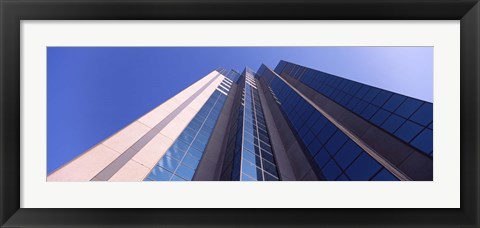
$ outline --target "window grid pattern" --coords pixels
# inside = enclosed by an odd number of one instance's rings
[[[260,181],[278,181],[279,177],[275,159],[272,149],[262,107],[261,106],[258,92],[253,75],[254,73],[249,70],[246,70],[245,85],[242,96],[242,105],[239,109],[239,113],[233,127],[236,128],[236,134],[234,134],[228,139],[227,150],[225,161],[226,165],[222,172],[221,180]]]
[[[310,162],[318,168],[317,175],[323,176],[326,180],[347,181],[394,181],[399,180],[354,142],[333,124],[278,77],[274,77],[269,85],[271,91],[280,102],[280,109],[298,138],[305,148],[306,155]],[[262,69],[267,73],[269,70]]]
[[[230,129],[230,132],[234,132],[233,134],[229,134],[227,144],[224,161],[224,165],[222,168],[221,176],[220,180],[224,181],[231,180],[236,181],[240,180],[240,167],[241,153],[243,126],[243,103],[241,106],[240,103],[243,102],[239,99],[234,102],[235,106],[233,110],[238,110],[237,115]],[[243,97],[240,98],[243,99]]]
[[[233,70],[229,70],[231,71],[224,69],[226,68],[220,67],[215,70],[217,71],[223,75],[227,78],[231,80],[236,83],[238,83],[239,77],[240,79],[240,75],[237,71]]]
[[[196,169],[202,157],[207,144],[227,97],[222,92],[215,90],[214,92],[187,126],[169,149],[152,170],[145,180],[148,181],[188,181],[192,180]]]
[[[351,111],[366,120],[414,147],[418,149],[427,155],[433,158],[433,104],[431,103],[394,93],[374,87],[304,67],[282,61],[275,70],[277,73],[286,75],[298,79],[306,85],[329,98],[335,102]]]

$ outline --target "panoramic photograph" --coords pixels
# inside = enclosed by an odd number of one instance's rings
[[[433,47],[346,47],[47,47],[47,159],[46,182],[60,182],[111,181],[115,182],[166,181],[433,181]]]

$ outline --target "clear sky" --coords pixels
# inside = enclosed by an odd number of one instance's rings
[[[47,173],[51,172],[116,132],[210,72],[220,66],[241,71],[247,65],[256,71],[263,62],[273,70],[280,60],[285,60],[353,80],[423,100],[433,102],[433,47],[427,47],[141,47],[112,47],[108,48],[94,47],[49,47],[47,51]]]

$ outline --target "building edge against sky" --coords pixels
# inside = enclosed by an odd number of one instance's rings
[[[122,181],[249,180],[282,181],[305,180],[433,180],[433,104],[356,82],[281,60],[274,70],[262,65],[257,72],[247,68],[241,73],[220,68],[212,72],[132,123],[48,175],[47,181]]]

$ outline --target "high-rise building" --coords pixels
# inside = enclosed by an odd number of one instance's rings
[[[178,94],[97,145],[48,175],[47,181],[188,181],[192,180],[253,181],[349,181],[384,181],[433,180],[433,104],[281,60],[274,70],[262,65],[256,72],[248,68],[241,73],[218,68]]]

